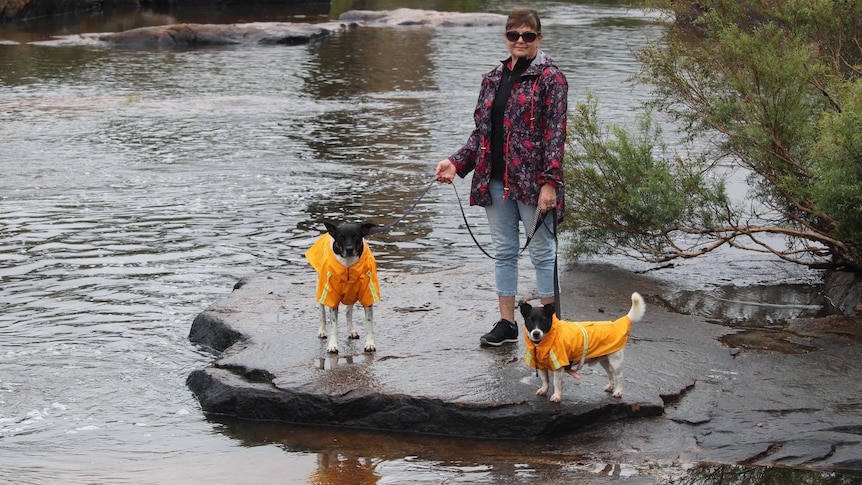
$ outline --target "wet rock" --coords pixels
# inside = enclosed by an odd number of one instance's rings
[[[815,461],[821,461],[829,457],[834,451],[834,445],[831,441],[815,440],[793,440],[786,442],[776,444],[770,447],[763,458],[755,460],[755,464],[778,465],[794,467]]]
[[[282,23],[212,24],[176,24],[139,28],[117,33],[98,35],[99,40],[115,47],[134,48],[183,48],[225,45],[252,44],[279,44],[294,45],[312,42],[349,28],[347,24],[330,22],[322,24]]]
[[[821,318],[801,318],[789,320],[784,327],[785,330],[794,334],[805,343],[818,349],[827,349],[841,347],[855,346],[862,342],[862,318],[842,315],[831,315]]]
[[[699,392],[690,394],[685,400],[681,399],[678,405],[669,407],[666,414],[672,421],[688,424],[699,425],[709,422],[712,418],[712,412],[715,407],[715,404],[720,398],[721,389],[719,385],[707,382],[700,382],[697,384]]]
[[[206,412],[243,418],[355,428],[497,438],[521,438],[575,431],[602,422],[661,415],[667,401],[686,392],[704,369],[697,363],[681,367],[677,359],[705,353],[678,344],[679,333],[648,305],[646,318],[633,329],[626,355],[626,388],[622,400],[613,399],[602,390],[607,381],[602,368],[588,368],[581,383],[567,376],[561,405],[534,394],[541,383],[534,370],[523,365],[524,342],[500,348],[480,348],[478,338],[496,318],[495,297],[487,264],[471,268],[455,268],[429,273],[380,275],[384,302],[374,309],[377,353],[363,353],[361,340],[348,341],[342,321],[339,355],[329,355],[317,334],[319,311],[313,300],[315,284],[311,269],[306,280],[273,274],[250,277],[229,296],[208,308],[194,320],[189,338],[212,349],[223,350],[211,367],[194,371],[187,381]],[[631,290],[649,294],[649,287],[628,282],[605,288],[596,284],[585,286],[584,293],[570,291],[563,300],[563,312],[576,320],[606,319],[608,315],[624,315],[628,309]],[[714,338],[722,329],[706,325],[683,339],[727,356]],[[580,273],[575,279],[589,277],[590,273]]]
[[[832,272],[827,276],[824,291],[825,297],[833,309],[839,313],[846,315],[862,315],[862,274],[851,272]]]
[[[858,360],[860,344],[804,354],[780,354],[740,353],[735,360],[738,365],[733,374],[720,383],[722,396],[715,401],[710,421],[694,429],[703,450],[699,455],[702,460],[723,463],[745,463],[763,465],[812,466],[845,470],[848,455],[862,456],[862,438],[855,427],[862,408],[862,391],[858,385],[854,361]],[[840,454],[830,451],[844,450]]]

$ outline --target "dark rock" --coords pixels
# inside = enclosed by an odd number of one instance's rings
[[[702,449],[698,457],[704,461],[766,465],[801,466],[835,469],[847,468],[846,463],[853,456],[862,456],[862,437],[858,432],[858,418],[862,405],[862,394],[855,369],[860,347],[858,342],[852,346],[843,346],[805,354],[775,354],[741,353],[735,359],[738,365],[731,373],[716,381],[721,387],[720,395],[713,403],[709,421],[697,427],[698,443]],[[696,388],[691,394],[698,394],[702,389]]]
[[[626,389],[620,401],[601,391],[607,380],[601,368],[587,368],[582,382],[566,376],[562,403],[556,404],[534,394],[540,382],[534,370],[523,365],[523,342],[502,348],[480,348],[477,339],[494,319],[496,297],[490,285],[477,282],[471,274],[481,275],[490,269],[486,265],[419,274],[380,275],[384,302],[375,309],[377,353],[363,353],[361,343],[346,340],[345,323],[341,324],[340,355],[327,355],[324,342],[317,338],[318,308],[313,302],[314,276],[310,267],[307,281],[275,274],[246,278],[230,295],[201,313],[193,324],[189,339],[213,349],[224,349],[212,367],[192,372],[187,381],[206,412],[248,419],[435,434],[503,438],[521,438],[578,431],[596,423],[662,415],[667,396],[680,396],[694,385],[697,373],[705,371],[699,363],[682,367],[675,360],[691,351],[678,348],[676,330],[662,322],[662,312],[648,304],[647,317],[633,329],[626,355]],[[609,288],[588,284],[586,294],[568,293],[563,302],[564,313],[581,320],[608,318],[604,315],[623,315],[628,309],[630,291],[638,290],[648,295],[649,285],[631,281]],[[695,334],[699,353],[730,357],[714,339],[722,328],[703,324]]]
[[[772,465],[789,466],[793,467],[803,465],[810,462],[823,460],[829,457],[834,451],[834,445],[832,442],[820,440],[791,440],[791,441],[780,443],[770,448],[768,454],[756,460],[757,464]]]
[[[99,40],[116,47],[133,48],[154,48],[163,49],[205,47],[210,46],[247,44],[287,44],[291,45],[311,42],[326,37],[350,27],[346,24],[336,23],[312,24],[288,23],[250,23],[246,24],[177,24],[139,28],[117,33],[105,34],[98,37]]]
[[[862,274],[853,272],[841,272],[831,272],[827,277],[824,289],[825,297],[835,311],[845,315],[862,315]]]
[[[217,314],[205,311],[199,314],[193,321],[189,335],[189,339],[197,343],[219,352],[223,351],[240,341],[244,337],[240,333],[226,325],[222,319]]]

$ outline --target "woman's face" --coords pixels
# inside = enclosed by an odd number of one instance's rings
[[[542,34],[534,31],[532,27],[527,24],[513,27],[506,31],[506,42],[511,55],[513,59],[524,58],[534,58],[538,51],[542,38]],[[527,34],[526,37],[534,37],[529,34],[535,34],[535,38],[529,43],[523,34]],[[517,38],[513,33],[519,34]]]

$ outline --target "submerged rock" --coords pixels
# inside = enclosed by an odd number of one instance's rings
[[[225,45],[254,44],[283,44],[290,45],[303,44],[318,40],[351,27],[347,24],[330,22],[322,24],[288,23],[205,24],[195,24],[191,23],[144,27],[116,33],[98,35],[99,40],[115,47],[136,48],[181,48]]]
[[[34,44],[50,46],[91,45],[106,45],[111,47],[141,49],[169,49],[251,44],[278,45],[298,45],[317,41],[346,30],[364,26],[373,27],[394,26],[461,27],[501,25],[505,23],[506,15],[482,13],[442,12],[402,8],[396,10],[374,11],[349,11],[342,14],[338,21],[318,23],[262,22],[227,24],[213,24],[183,23],[143,27],[115,33],[89,33],[56,37],[50,40],[34,42]]]

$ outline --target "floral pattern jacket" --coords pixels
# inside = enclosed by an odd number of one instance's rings
[[[564,206],[564,189],[562,167],[566,135],[568,84],[565,77],[550,57],[540,50],[531,64],[513,86],[504,116],[505,184],[505,199],[517,200],[530,205],[537,205],[540,188],[547,182],[557,187],[557,218],[562,221]],[[496,92],[502,78],[504,63],[509,63],[508,58],[483,77],[474,118],[476,127],[465,145],[450,157],[460,177],[464,177],[473,170],[470,205],[491,206],[489,187],[491,175],[491,110]]]

